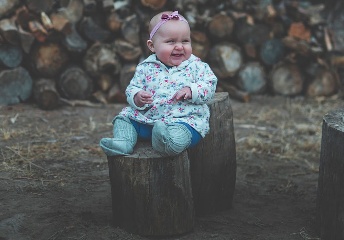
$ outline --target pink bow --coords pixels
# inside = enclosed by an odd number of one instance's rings
[[[173,14],[167,15],[169,14],[162,14],[161,19],[158,23],[153,29],[150,34],[150,39],[149,37],[150,41],[154,35],[159,28],[165,23],[170,20],[178,20],[183,21],[187,23],[188,23],[186,19],[179,15],[178,11],[175,11],[171,13]]]
[[[162,14],[161,19],[164,20],[173,20],[171,19],[175,20],[179,20],[179,16],[178,11],[174,11],[171,15],[166,14]]]

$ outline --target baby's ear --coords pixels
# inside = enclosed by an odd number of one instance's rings
[[[153,44],[152,40],[147,40],[147,45],[151,52],[152,50],[153,54],[155,52],[154,48],[154,44]]]

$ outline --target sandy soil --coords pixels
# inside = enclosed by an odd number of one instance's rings
[[[0,240],[12,240],[105,239],[146,239],[112,226],[110,182],[106,157],[98,146],[99,138],[111,135],[111,119],[125,105],[111,105],[99,107],[65,106],[53,111],[44,111],[31,104],[20,104],[0,108]],[[231,100],[234,118],[237,154],[237,177],[235,194],[232,209],[197,218],[194,231],[187,235],[170,238],[184,240],[215,239],[233,239],[237,240],[252,239],[290,240],[295,239],[319,239],[313,226],[315,213],[322,119],[325,113],[342,106],[342,100],[335,97],[324,99],[314,99],[255,96],[249,104]]]

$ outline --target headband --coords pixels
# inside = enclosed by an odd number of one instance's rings
[[[186,19],[180,15],[179,16],[178,11],[175,11],[170,14],[171,15],[166,14],[162,14],[161,19],[153,29],[150,34],[150,39],[149,37],[150,41],[154,35],[161,26],[165,23],[170,20],[178,20],[183,21],[187,23],[188,23]]]

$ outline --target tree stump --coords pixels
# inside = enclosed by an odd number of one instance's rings
[[[343,146],[344,142],[344,109],[338,109],[326,114],[323,119],[320,161],[317,200],[317,222],[321,237],[321,239],[344,239],[344,163],[343,158],[344,154],[344,150]]]
[[[229,209],[232,205],[232,201],[235,187],[236,177],[236,153],[232,111],[230,103],[228,92],[216,93],[214,99],[208,103],[211,112],[210,123],[210,132],[195,147],[188,150],[190,162],[191,177],[194,203],[195,213],[197,215],[209,214],[217,211]]]
[[[132,155],[126,156],[108,157],[109,172],[111,184],[112,201],[113,219],[115,224],[129,232],[145,236],[167,236],[184,234],[193,230],[194,220],[194,214],[189,164],[188,156],[186,151],[174,157],[164,157],[152,149],[150,142],[138,142]]]

